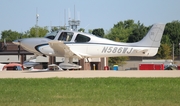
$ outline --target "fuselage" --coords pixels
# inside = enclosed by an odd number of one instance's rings
[[[80,54],[84,56],[85,57],[107,57],[126,56],[154,56],[157,52],[158,48],[156,47],[149,47],[145,45],[140,45],[137,43],[124,43],[112,41],[107,39],[98,37],[94,35],[80,32],[70,31],[57,31],[55,34],[54,32],[47,35],[43,38],[31,38],[21,39],[18,41],[14,41],[15,44],[19,44],[20,45],[26,50],[35,54],[40,55],[56,56],[60,57],[64,57],[66,54],[66,52],[62,50],[62,52],[57,52],[52,49],[48,43],[51,40],[56,40],[62,42],[68,46],[70,50],[78,54]],[[64,35],[65,33],[66,37],[65,39]],[[75,57],[78,55],[74,55]]]

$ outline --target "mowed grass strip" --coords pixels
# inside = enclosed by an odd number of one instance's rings
[[[180,106],[180,78],[55,78],[33,79],[29,79],[25,78],[23,79],[0,79],[0,106],[50,106],[48,105],[55,106]]]

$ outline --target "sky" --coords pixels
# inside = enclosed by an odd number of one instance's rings
[[[146,26],[151,25],[155,23],[166,23],[171,22],[174,20],[180,20],[180,0],[0,0],[0,33],[5,30],[11,29],[13,31],[22,32],[22,33],[28,30],[36,25],[36,14],[39,14],[38,21],[38,26],[42,27],[47,26],[50,28],[50,26],[63,26],[64,24],[68,25],[68,18],[75,19],[80,19],[80,26],[77,28],[84,28],[87,33],[89,29],[103,28],[106,31],[110,30],[114,24],[116,24],[120,21],[124,21],[129,19],[133,19],[137,24],[138,20]],[[75,6],[75,12],[73,11]]]

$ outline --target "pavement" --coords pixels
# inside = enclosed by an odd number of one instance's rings
[[[171,71],[167,70],[156,70],[158,71],[150,70],[142,71],[138,70],[130,71],[121,71],[107,70],[109,71],[101,70],[87,70],[69,71],[46,71],[40,70],[38,71],[0,71],[0,78],[50,78],[54,77],[63,78],[88,78],[105,77],[139,77],[180,77],[180,70],[175,70]]]

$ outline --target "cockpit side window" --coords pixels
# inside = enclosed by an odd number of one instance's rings
[[[90,38],[87,36],[80,34],[78,34],[75,40],[75,42],[79,43],[88,42],[90,41]]]
[[[73,37],[73,33],[71,32],[62,32],[58,39],[58,40],[65,41],[71,41],[72,37]]]

